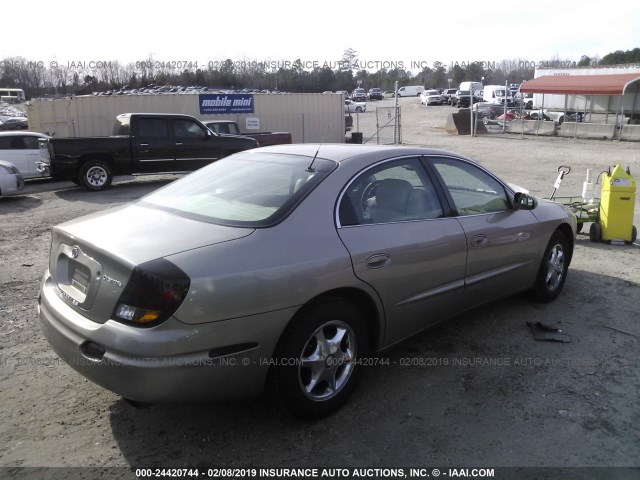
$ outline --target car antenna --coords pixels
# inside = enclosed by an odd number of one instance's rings
[[[310,173],[315,173],[315,169],[312,167],[316,159],[320,149],[324,142],[325,136],[324,133],[321,141],[318,147],[311,162],[307,168],[306,171]]]

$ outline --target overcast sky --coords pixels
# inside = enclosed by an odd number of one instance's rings
[[[640,2],[630,0],[615,2],[564,0],[537,0],[528,2],[480,1],[431,2],[423,1],[366,2],[325,0],[318,2],[284,0],[221,2],[194,0],[178,2],[141,1],[117,2],[93,2],[74,0],[45,1],[33,0],[15,9],[21,31],[9,30],[0,44],[0,59],[18,56],[34,61],[65,63],[116,60],[124,64],[153,57],[156,61],[190,61],[203,66],[222,59],[291,62],[299,58],[309,64],[339,61],[347,48],[355,48],[361,62],[367,62],[371,72],[379,65],[403,62],[405,69],[416,71],[437,61],[447,65],[457,62],[521,59],[530,62],[540,62],[554,58],[579,60],[581,55],[602,56],[612,51],[640,47]]]

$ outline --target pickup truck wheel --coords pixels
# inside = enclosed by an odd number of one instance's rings
[[[102,190],[106,188],[111,184],[113,176],[109,164],[101,160],[89,160],[83,164],[80,170],[79,177],[80,185],[89,190],[96,191]]]

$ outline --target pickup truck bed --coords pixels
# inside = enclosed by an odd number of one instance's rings
[[[202,122],[211,130],[221,135],[240,135],[249,137],[255,139],[258,143],[260,147],[266,146],[292,143],[292,137],[290,133],[286,132],[253,132],[241,133],[238,125],[235,121],[223,120],[210,120]]]

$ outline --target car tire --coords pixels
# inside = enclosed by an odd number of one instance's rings
[[[308,419],[316,419],[327,415],[338,409],[349,397],[353,392],[362,375],[362,366],[356,362],[368,354],[368,336],[364,316],[353,304],[340,297],[330,297],[305,309],[295,318],[283,335],[279,343],[277,353],[277,365],[274,371],[275,393],[282,406],[296,417]]]
[[[359,106],[355,108],[355,111],[358,113],[362,113],[363,109],[362,111],[362,107],[359,107]]]
[[[634,243],[636,241],[637,237],[637,229],[635,225],[633,225],[632,228],[631,239],[630,243]]]
[[[99,191],[105,189],[111,184],[113,177],[110,165],[106,161],[95,159],[90,159],[84,163],[80,169],[78,180],[80,185],[89,190],[94,191]]]
[[[535,299],[542,302],[549,302],[555,300],[561,292],[566,279],[568,268],[572,253],[572,247],[569,240],[563,233],[556,231],[552,236],[545,250],[533,288],[531,292]]]
[[[595,223],[592,223],[589,231],[589,235],[590,241],[594,242],[598,242],[602,241],[602,226],[598,223],[593,222]]]
[[[482,118],[482,122],[485,126],[488,125],[490,120],[488,116],[487,115],[483,115]]]

